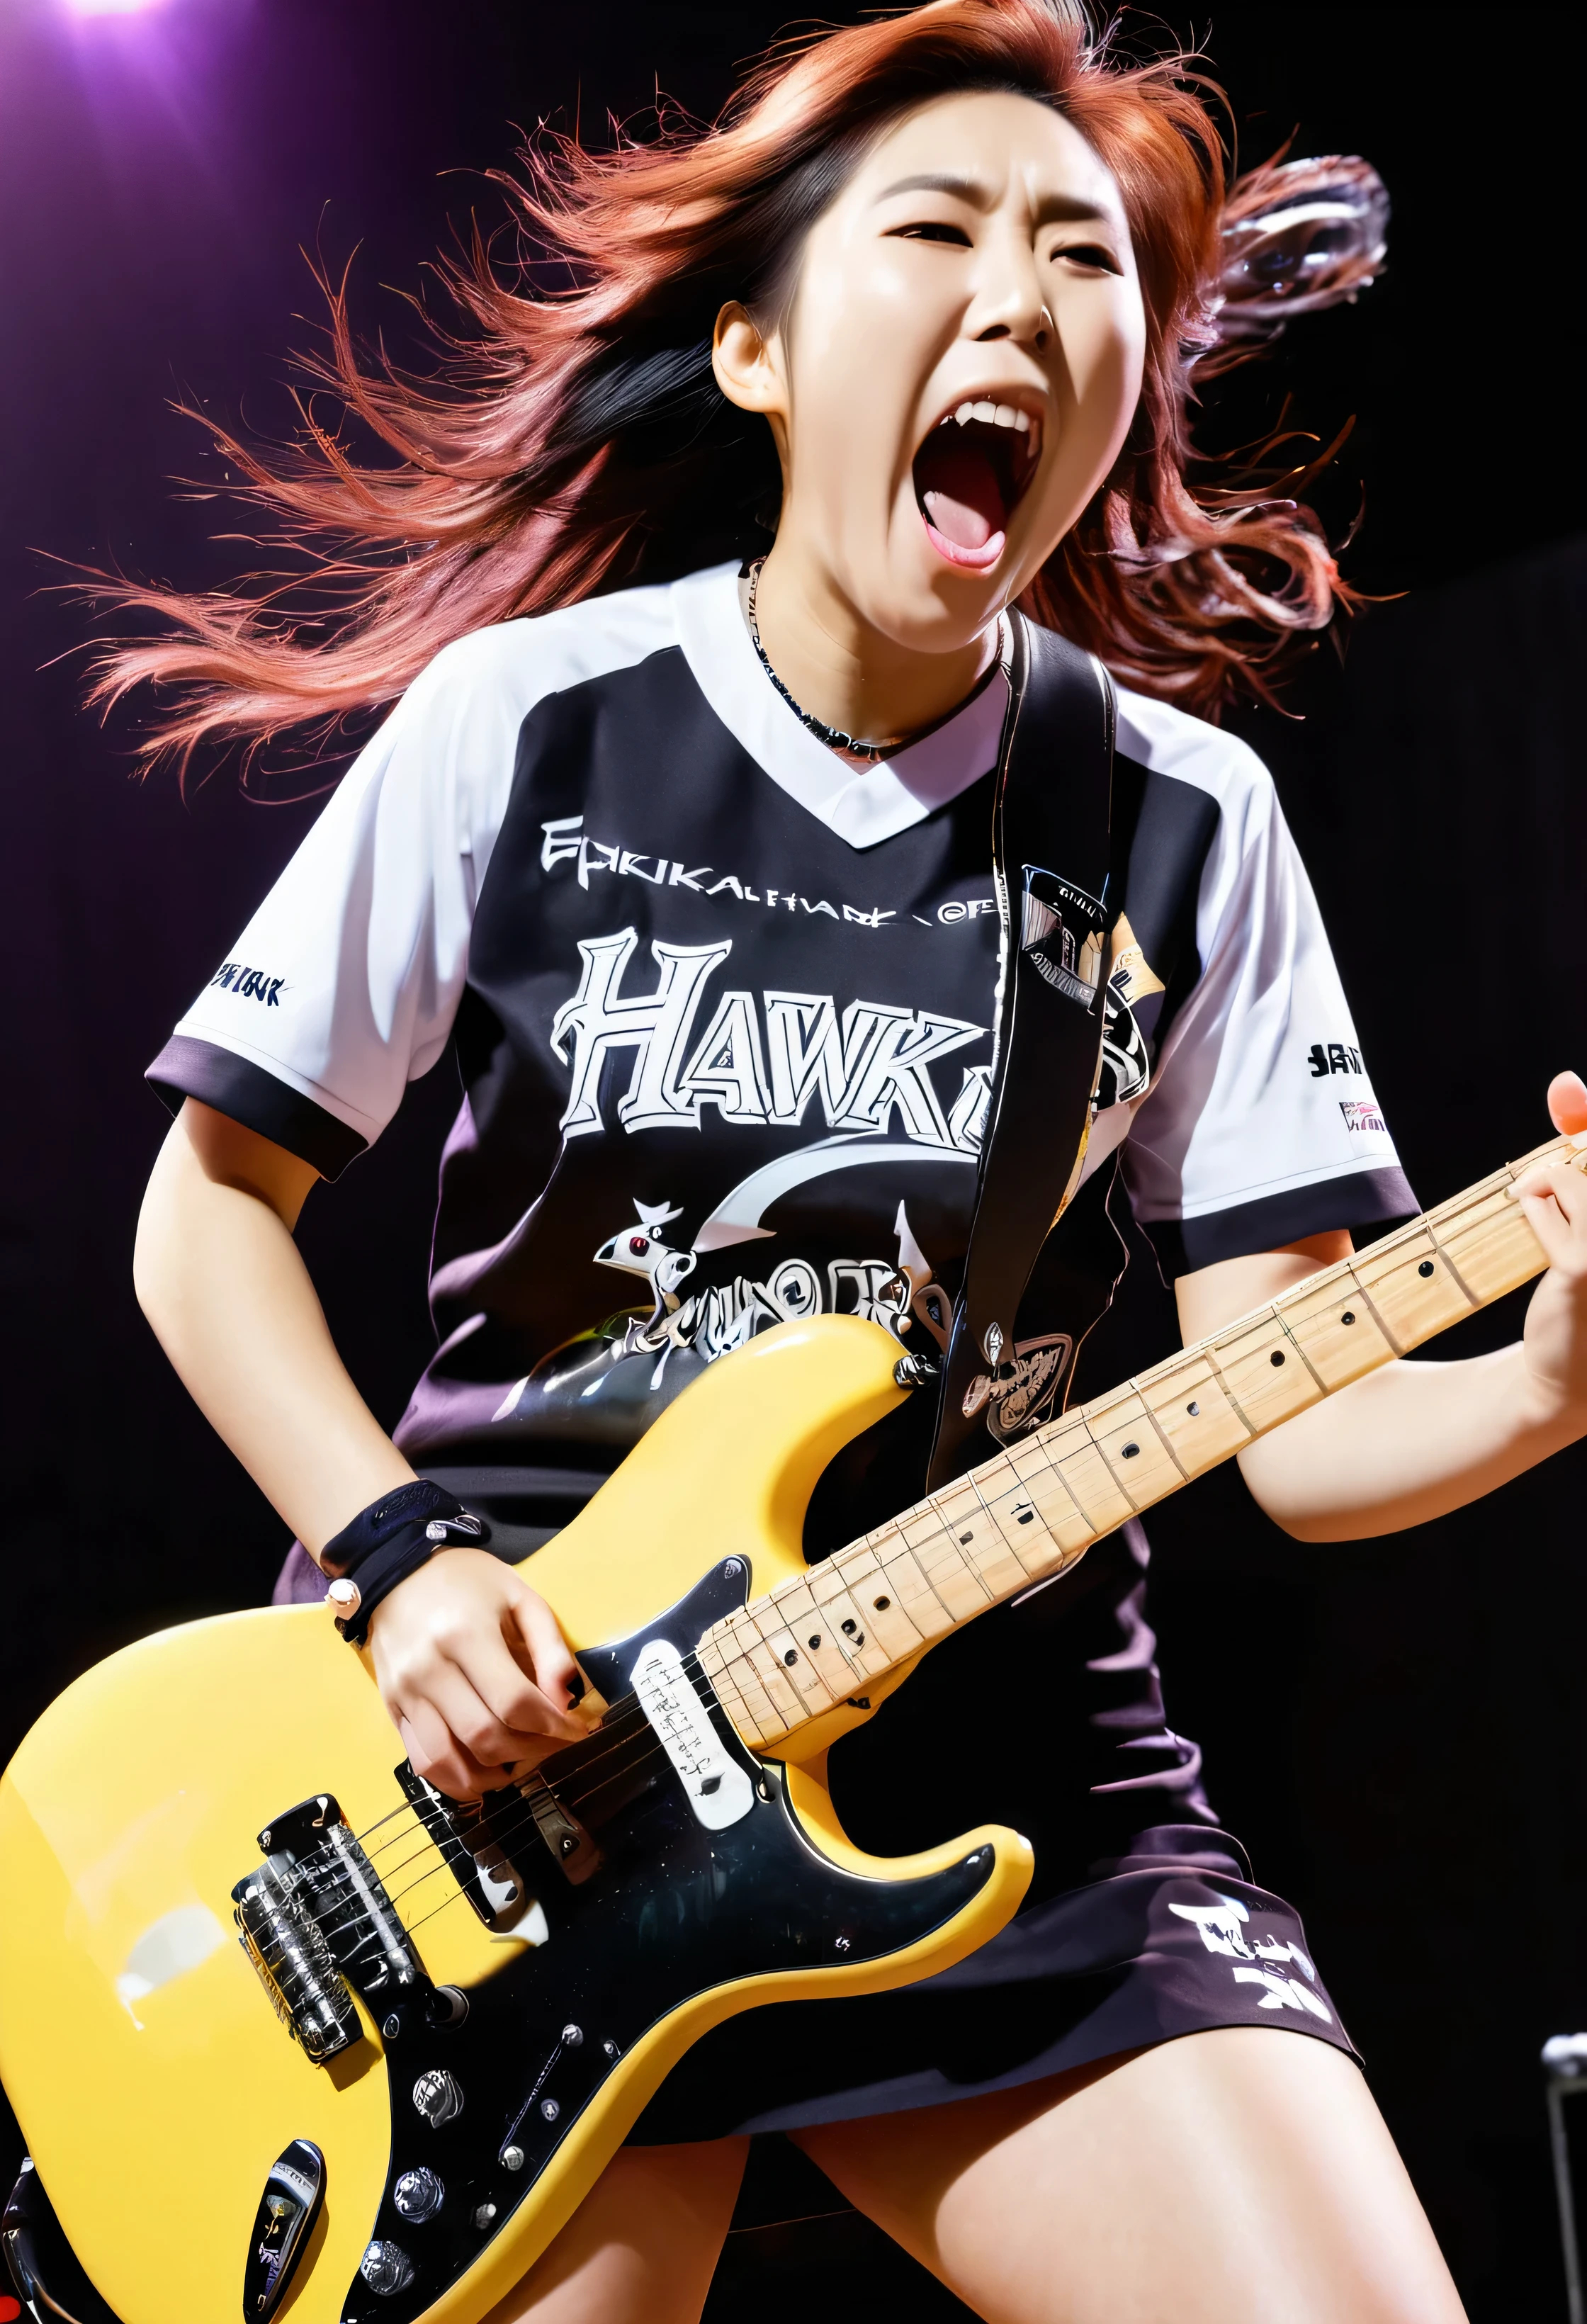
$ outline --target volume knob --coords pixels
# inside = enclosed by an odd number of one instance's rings
[[[404,2219],[413,2223],[420,2223],[432,2218],[441,2208],[445,2193],[444,2183],[436,2172],[424,2165],[404,2172],[396,2181],[392,2190],[393,2206]]]
[[[461,2087],[453,2076],[444,2069],[429,2070],[420,2076],[413,2086],[412,2098],[416,2109],[434,2129],[457,2117],[463,2110],[464,2096]]]
[[[412,2282],[414,2272],[412,2264],[401,2248],[392,2242],[376,2240],[368,2245],[360,2264],[359,2273],[374,2292],[383,2297],[400,2293]]]

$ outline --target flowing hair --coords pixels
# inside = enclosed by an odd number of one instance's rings
[[[881,131],[918,105],[963,91],[1017,92],[1055,107],[1087,139],[1119,184],[1137,256],[1148,330],[1143,390],[1122,452],[1093,502],[1040,571],[1023,601],[1031,615],[1095,651],[1124,683],[1211,715],[1238,686],[1263,695],[1285,646],[1352,603],[1315,515],[1292,498],[1298,478],[1212,487],[1187,480],[1195,371],[1232,358],[1219,310],[1256,288],[1278,315],[1287,283],[1229,260],[1231,216],[1257,221],[1287,169],[1255,173],[1228,203],[1221,142],[1185,56],[1120,61],[1067,0],[936,0],[908,13],[785,44],[755,68],[713,127],[663,109],[646,139],[620,132],[605,152],[543,133],[521,156],[521,173],[496,172],[518,234],[510,263],[475,227],[438,272],[460,314],[424,378],[359,348],[345,288],[321,277],[330,309],[325,351],[308,361],[299,441],[269,453],[192,411],[299,566],[219,593],[184,593],[100,575],[92,593],[112,609],[159,617],[160,632],[100,650],[91,695],[104,707],[146,681],[164,694],[140,748],[145,764],[212,743],[257,744],[293,729],[323,748],[346,719],[392,701],[442,646],[470,631],[765,549],[777,522],[780,479],[770,429],[723,398],[710,369],[713,323],[730,298],[763,318],[789,296],[804,236]],[[317,386],[383,447],[370,462],[318,414]]]

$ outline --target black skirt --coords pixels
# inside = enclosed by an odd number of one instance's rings
[[[1356,2055],[1313,1961],[1297,1914],[1255,1884],[1242,1848],[1220,1824],[1202,1786],[1199,1750],[1167,1727],[1145,1600],[1149,1548],[1134,1522],[1095,1546],[1070,1575],[993,1610],[937,1647],[868,1723],[835,1745],[827,1761],[833,1802],[854,1844],[881,1857],[923,1849],[988,1821],[1013,1826],[1033,1843],[1036,1872],[1019,1914],[997,1937],[955,1968],[890,1994],[762,2006],[712,2031],[669,2074],[632,2132],[631,2144],[663,2144],[802,2127],[948,2102],[1022,2084],[1201,2030],[1253,2024],[1306,2034]],[[295,1546],[274,1592],[278,1602],[323,1594],[323,1577]],[[499,1525],[495,1546],[516,1558],[532,1545]]]

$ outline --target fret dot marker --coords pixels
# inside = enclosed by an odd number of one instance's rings
[[[1199,1403],[1195,1401],[1191,1401],[1186,1407],[1187,1414],[1191,1416],[1199,1416]]]
[[[888,1596],[881,1596],[873,1601],[874,1610],[881,1611],[887,1610],[891,1603]]]
[[[961,1534],[958,1538],[961,1545],[967,1545],[973,1541],[973,1536],[972,1532],[967,1531]]]
[[[852,1637],[855,1635],[857,1628],[857,1624],[853,1618],[845,1618],[841,1624],[841,1628],[845,1636]]]
[[[782,1658],[786,1665],[792,1665],[797,1660],[797,1650],[791,1648],[785,1651]]]
[[[1140,1452],[1140,1447],[1138,1443],[1132,1442],[1121,1447],[1121,1456],[1126,1459],[1136,1457]]]
[[[817,1650],[821,1644],[819,1634],[810,1636],[807,1644],[812,1651]]]
[[[1017,1513],[1019,1522],[1022,1525],[1028,1525],[1033,1521],[1035,1513],[1032,1509],[1026,1509]]]
[[[1282,1366],[1287,1359],[1283,1351],[1274,1351],[1271,1355],[1270,1361],[1275,1368]]]
[[[1349,1326],[1353,1325],[1356,1320],[1353,1311],[1345,1310],[1341,1316],[1341,1322],[1342,1325]]]
[[[1425,1259],[1419,1264],[1417,1271],[1419,1276],[1424,1278],[1431,1277],[1435,1272],[1435,1263],[1430,1259]]]

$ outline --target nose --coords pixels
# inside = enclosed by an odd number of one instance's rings
[[[1047,348],[1055,327],[1044,297],[1035,251],[1028,234],[1011,220],[986,236],[981,247],[976,289],[966,320],[969,335],[979,344],[1011,339],[1039,353]]]

